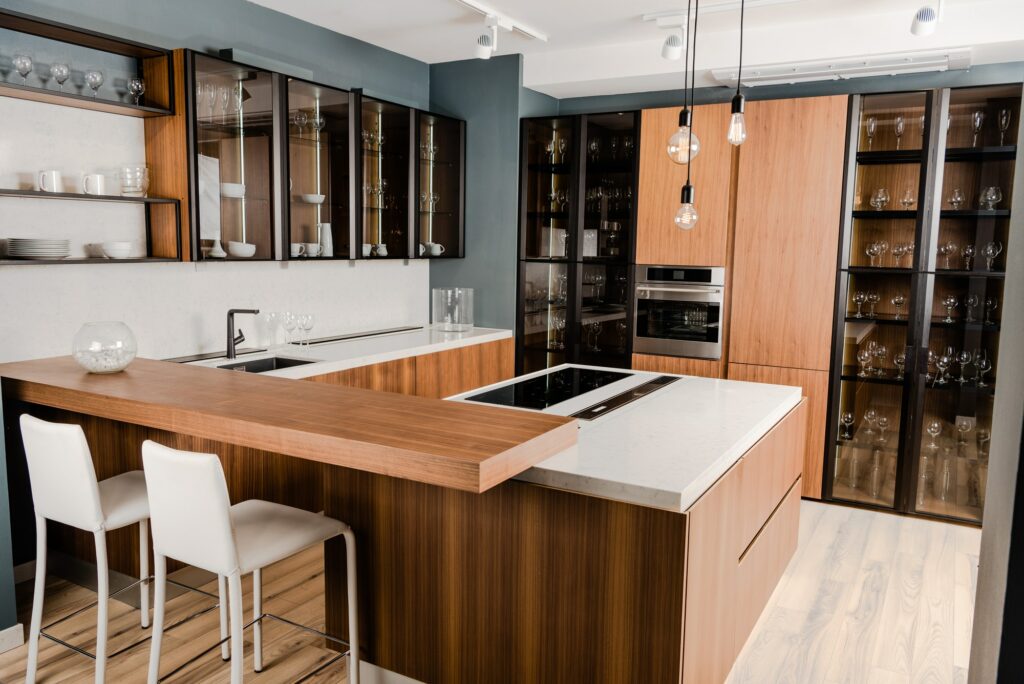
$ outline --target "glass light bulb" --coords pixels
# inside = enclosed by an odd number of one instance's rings
[[[692,132],[689,126],[684,125],[679,127],[675,133],[671,136],[667,146],[667,152],[671,160],[678,164],[686,164],[699,154],[701,146],[700,140],[696,134]]]
[[[729,143],[735,146],[741,145],[746,139],[747,135],[744,117],[742,112],[732,114],[727,133],[727,139]]]
[[[694,228],[699,218],[698,213],[692,203],[682,203],[674,218],[674,222],[677,227],[684,230],[690,230]]]

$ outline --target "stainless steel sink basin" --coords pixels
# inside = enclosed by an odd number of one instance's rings
[[[260,373],[313,363],[314,361],[280,357],[265,358],[249,360],[245,360],[218,366],[218,368],[253,373]]]

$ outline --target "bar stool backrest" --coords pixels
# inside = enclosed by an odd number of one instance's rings
[[[22,413],[20,423],[36,515],[84,530],[94,532],[101,530],[105,519],[101,506],[98,485],[90,450],[83,431],[79,425],[48,422]]]
[[[239,569],[230,516],[230,500],[221,464],[216,455],[176,450],[148,440],[142,444],[142,455],[149,500],[154,552],[221,575],[230,575]]]

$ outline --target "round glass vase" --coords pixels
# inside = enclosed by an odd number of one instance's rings
[[[75,335],[72,352],[73,358],[84,368],[91,373],[105,374],[123,371],[137,355],[137,343],[135,337],[129,327],[122,322],[110,321],[112,322],[92,322],[84,324]]]
[[[463,332],[471,330],[474,324],[473,309],[473,288],[433,288],[432,293],[432,321],[434,328],[443,332]]]

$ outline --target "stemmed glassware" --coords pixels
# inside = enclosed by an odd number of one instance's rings
[[[892,246],[892,254],[894,258],[895,264],[898,268],[902,267],[902,260],[904,256],[912,255],[914,248],[913,244],[907,243],[901,243]]]
[[[864,414],[864,420],[867,426],[863,434],[872,436],[876,434],[873,428],[878,418],[878,414],[876,410],[872,408],[868,408]]]
[[[1011,110],[1004,108],[999,111],[998,118],[998,122],[1000,134],[999,141],[999,145],[1003,147],[1005,135],[1011,122]]]
[[[980,110],[973,112],[971,120],[973,133],[972,147],[977,147],[979,135],[983,127],[985,116],[985,112]]]
[[[998,241],[990,241],[984,246],[981,253],[986,259],[988,272],[994,269],[995,260],[1001,253],[1003,249],[1002,243]]]
[[[960,376],[957,381],[962,385],[966,384],[968,380],[965,374],[967,365],[970,365],[973,359],[972,355],[969,351],[963,350],[957,355],[956,360],[960,367]]]
[[[27,84],[27,76],[32,72],[33,66],[33,58],[28,52],[21,51],[14,54],[12,61],[13,65],[23,80],[23,85]]]
[[[926,427],[926,432],[931,437],[931,441],[926,447],[932,450],[938,450],[939,447],[936,440],[942,433],[942,423],[938,420],[931,420]]]
[[[587,334],[587,345],[590,351],[595,352],[601,351],[601,349],[598,342],[602,326],[601,321],[592,321],[584,324]]]
[[[845,440],[852,440],[853,436],[852,432],[852,428],[854,421],[854,414],[851,412],[843,412],[840,418],[840,422],[844,430],[841,438]]]
[[[900,150],[901,139],[905,131],[905,118],[901,115],[897,115],[894,120],[894,132],[896,139],[896,150]]]
[[[944,269],[951,269],[950,261],[950,257],[958,251],[958,247],[954,242],[950,241],[943,244],[938,247],[938,255],[944,258]]]
[[[895,294],[890,300],[896,311],[894,316],[894,320],[900,320],[903,318],[902,313],[902,309],[906,302],[906,297],[902,294]]]
[[[985,188],[982,192],[980,198],[980,204],[983,209],[988,210],[995,210],[998,204],[1002,201],[1003,197],[1001,189],[997,186],[991,186]]]
[[[136,77],[128,78],[127,85],[128,93],[132,96],[135,105],[139,105],[141,97],[145,93],[146,87],[144,80],[140,77]]]
[[[916,201],[913,193],[912,189],[908,188],[905,192],[900,200],[900,204],[905,211],[910,210],[910,209]]]
[[[999,306],[998,299],[992,297],[986,299],[984,303],[984,324],[989,325],[995,325],[995,321],[993,320],[992,316]]]
[[[945,385],[947,382],[947,370],[951,365],[953,361],[952,356],[944,353],[937,357],[935,362],[939,372],[938,373],[934,383],[936,385]]]
[[[52,64],[50,68],[51,74],[58,84],[60,92],[63,92],[63,84],[67,81],[70,76],[71,72],[70,66],[65,62],[59,61]]]
[[[293,333],[298,326],[298,320],[296,315],[291,312],[284,312],[281,316],[281,324],[286,334],[286,344],[291,344],[293,339]]]
[[[885,432],[890,427],[890,419],[886,416],[883,415],[878,417],[877,423],[880,433],[878,440],[879,444],[884,444],[888,441]]]
[[[971,293],[966,297],[964,302],[965,308],[965,322],[975,322],[974,312],[980,303],[981,302],[979,294]]]
[[[561,136],[558,140],[557,144],[560,162],[564,164],[566,160],[565,159],[565,155],[567,148],[568,144],[568,140],[565,136]]]
[[[860,291],[855,291],[853,298],[853,302],[856,304],[857,308],[854,318],[863,318],[862,308],[864,303],[867,301],[867,293]]]
[[[961,254],[963,261],[963,270],[969,271],[972,270],[972,263],[976,253],[976,248],[974,244],[968,244],[961,248]]]
[[[867,316],[870,318],[876,318],[876,313],[875,309],[881,299],[879,294],[874,291],[869,291],[867,295],[867,302],[869,306],[869,310]]]
[[[886,188],[879,188],[873,194],[870,201],[870,205],[877,211],[881,211],[889,204],[890,197]]]
[[[868,143],[868,151],[872,149],[873,140],[877,130],[877,119],[873,116],[867,118],[865,124],[865,130]]]
[[[976,356],[975,360],[976,370],[976,386],[979,388],[984,388],[989,385],[985,382],[985,375],[991,371],[993,366],[991,359],[988,357],[987,352],[982,351],[980,356]]]
[[[864,378],[869,377],[873,371],[871,364],[874,355],[871,350],[864,348],[857,351],[857,359],[861,366],[858,376]]]
[[[102,71],[98,69],[88,69],[84,75],[84,80],[93,92],[93,98],[97,97],[98,90],[103,84],[105,79]]]
[[[876,360],[877,366],[875,370],[875,375],[881,377],[885,375],[885,370],[884,366],[885,360],[888,356],[888,351],[886,345],[876,345],[872,351]]]
[[[953,323],[952,313],[959,303],[957,296],[952,294],[947,294],[942,301],[942,305],[946,310],[946,316],[943,320],[944,323]]]
[[[953,210],[959,210],[965,200],[964,192],[958,187],[953,189],[948,201]]]
[[[991,431],[986,428],[979,428],[976,432],[976,438],[978,446],[978,454],[979,460],[983,460],[987,459],[988,455],[987,443],[991,440]]]
[[[558,350],[565,349],[564,337],[564,333],[566,325],[566,312],[561,310],[552,313],[552,327],[555,333],[552,343],[552,348]]]
[[[882,253],[882,245],[878,242],[870,242],[865,249],[865,253],[869,258],[869,264],[872,268],[876,266],[876,260]]]
[[[895,354],[893,360],[894,365],[897,367],[898,371],[896,378],[898,380],[902,380],[905,378],[906,352],[900,352]]]

